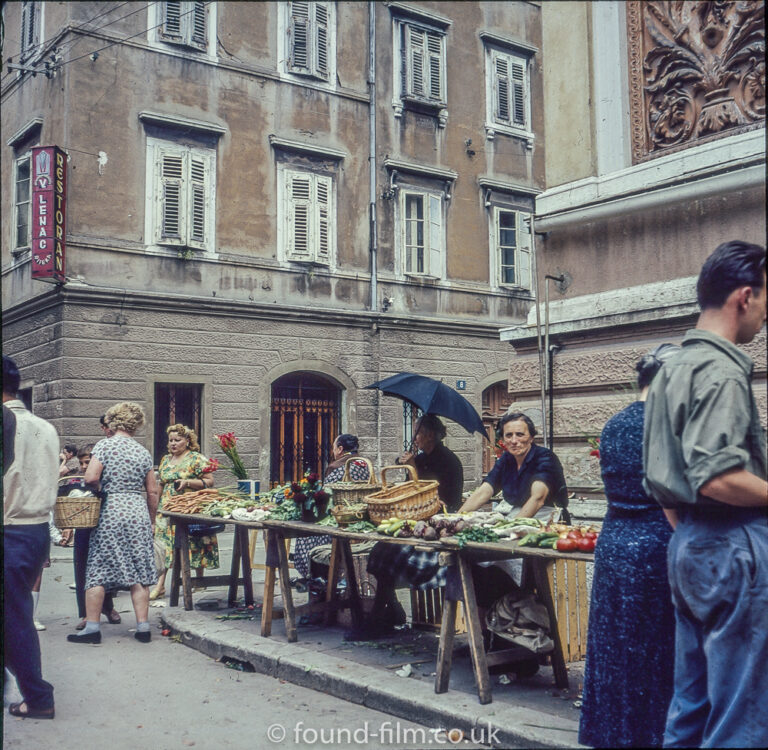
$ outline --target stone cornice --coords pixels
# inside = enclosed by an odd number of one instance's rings
[[[397,330],[469,335],[498,341],[499,329],[497,325],[450,319],[433,319],[358,310],[325,309],[317,307],[246,302],[235,300],[98,287],[71,282],[64,286],[55,288],[48,293],[24,302],[3,311],[3,324],[7,325],[56,306],[66,304],[93,306],[129,306],[137,309],[247,318],[275,322],[299,322],[383,330]]]

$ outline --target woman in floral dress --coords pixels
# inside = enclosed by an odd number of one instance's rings
[[[159,509],[162,510],[165,502],[172,496],[213,486],[213,476],[205,470],[209,460],[202,454],[195,431],[181,424],[175,424],[167,428],[169,453],[162,458],[158,471],[162,489]],[[189,537],[190,565],[197,570],[196,587],[203,588],[203,572],[205,568],[215,569],[219,567],[219,552],[216,534],[208,536]],[[150,595],[150,599],[154,600],[165,595],[165,579],[172,562],[175,532],[173,527],[164,516],[158,515],[155,526],[155,538],[165,545],[165,569],[160,575],[156,585]]]
[[[148,615],[149,587],[156,579],[152,537],[152,528],[158,504],[158,488],[149,452],[133,438],[134,433],[144,422],[144,414],[139,404],[124,402],[112,407],[105,413],[105,421],[113,436],[96,443],[83,479],[91,486],[100,482],[104,498],[97,526],[90,536],[85,581],[86,623],[82,633],[69,635],[67,641],[88,644],[101,643],[100,618],[106,590],[129,588],[138,626],[133,636],[140,642],[149,644],[151,637]]]

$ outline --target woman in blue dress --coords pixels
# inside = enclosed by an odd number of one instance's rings
[[[603,428],[600,444],[600,461],[608,508],[596,548],[589,620],[585,677],[579,735],[579,743],[595,747],[661,747],[668,708],[672,693],[674,653],[674,614],[667,574],[666,553],[672,530],[660,506],[645,494],[642,485],[643,472],[642,451],[644,408],[648,387],[665,360],[677,353],[680,347],[670,344],[662,344],[644,356],[636,365],[640,398],[610,419]]]

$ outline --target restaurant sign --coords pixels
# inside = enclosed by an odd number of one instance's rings
[[[63,283],[65,279],[66,196],[66,153],[56,146],[34,147],[31,156],[32,176],[32,225],[31,229],[32,249],[32,278],[53,283]]]

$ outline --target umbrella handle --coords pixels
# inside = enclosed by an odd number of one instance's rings
[[[414,481],[418,480],[418,475],[416,469],[409,464],[403,464],[399,465],[393,465],[382,468],[381,472],[382,490],[387,488],[386,477],[386,472],[391,469],[395,470],[404,469],[409,472],[409,481]]]

